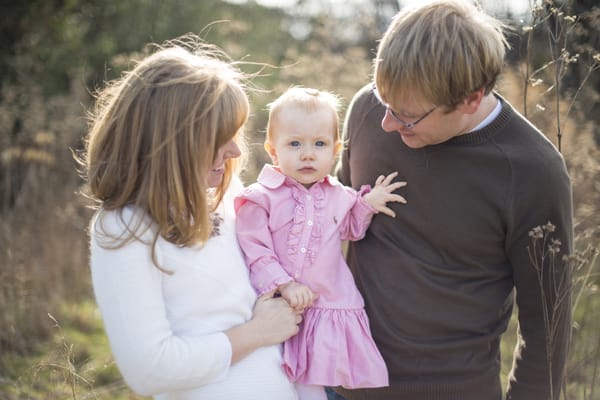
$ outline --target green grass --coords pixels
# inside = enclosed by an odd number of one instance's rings
[[[53,326],[53,333],[51,337],[37,343],[28,356],[4,352],[0,357],[0,364],[5,371],[0,378],[0,397],[7,400],[26,399],[105,399],[128,400],[144,398],[134,394],[126,387],[112,358],[107,340],[97,308],[93,302],[89,301],[64,306],[55,314],[49,314],[47,323]]]
[[[26,356],[9,352],[0,353],[0,396],[1,400],[42,399],[95,399],[138,400],[149,399],[134,394],[125,384],[113,360],[97,307],[92,300],[64,305],[55,313],[48,316],[48,323],[52,328],[53,333],[50,338],[38,341]],[[597,322],[591,313],[575,312],[575,324],[572,351],[569,362],[569,400],[598,400],[598,390],[594,393],[591,387],[597,374],[600,333],[594,327]],[[505,388],[507,377],[511,367],[514,347],[516,342],[516,322],[515,313],[501,342],[502,366],[502,382]],[[592,290],[581,302],[579,309],[592,310],[600,306],[600,298]]]
[[[7,353],[0,355],[0,363],[7,371],[6,376],[0,376],[0,396],[3,400],[30,399],[96,399],[135,400],[148,399],[137,395],[126,387],[112,358],[107,338],[104,332],[100,315],[93,300],[79,303],[65,305],[55,314],[48,315],[48,324],[53,325],[53,334],[51,338],[38,343],[30,356]],[[502,343],[503,365],[503,376],[509,371],[514,346],[515,330],[512,322]]]
[[[501,356],[501,373],[502,387],[506,389],[508,381],[508,375],[510,372],[512,365],[514,351],[517,340],[517,310],[515,305],[513,312],[508,328],[502,337],[500,346]]]

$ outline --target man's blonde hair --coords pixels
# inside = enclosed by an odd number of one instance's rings
[[[331,110],[332,121],[334,126],[334,142],[339,142],[339,113],[340,101],[338,97],[333,93],[316,89],[299,87],[291,87],[275,100],[268,105],[269,114],[266,133],[266,141],[272,142],[276,134],[276,126],[279,113],[284,109],[291,107],[297,107],[303,110],[311,112],[325,107]]]
[[[120,210],[130,205],[142,210],[158,225],[154,243],[159,235],[168,241],[181,246],[202,245],[211,235],[214,229],[211,214],[221,200],[234,172],[235,160],[227,160],[223,182],[212,191],[207,185],[207,176],[219,149],[240,132],[249,115],[249,106],[242,73],[230,62],[222,51],[193,37],[187,37],[158,47],[157,51],[142,60],[121,78],[109,83],[98,95],[96,106],[91,115],[91,125],[83,158],[90,194],[102,210]],[[119,239],[122,245],[137,235],[137,226],[132,228],[127,237]]]
[[[503,33],[504,25],[465,0],[441,0],[402,10],[395,16],[380,42],[374,65],[375,83],[382,98],[388,103],[413,100],[415,96],[439,106],[446,106],[452,109],[464,100],[468,94],[483,89],[488,93],[493,89],[503,66],[505,53],[508,44]]]

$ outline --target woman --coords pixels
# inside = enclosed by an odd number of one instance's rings
[[[127,384],[137,393],[157,399],[296,399],[296,392],[281,368],[280,343],[295,334],[301,318],[284,300],[270,293],[257,299],[249,281],[247,269],[237,243],[232,200],[242,186],[234,174],[235,159],[242,154],[238,145],[242,128],[248,118],[249,106],[241,72],[217,49],[190,39],[168,43],[140,62],[120,79],[110,84],[100,93],[93,113],[84,162],[91,197],[97,201],[98,209],[90,225],[92,283],[115,360]]]

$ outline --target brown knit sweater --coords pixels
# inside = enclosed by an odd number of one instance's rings
[[[374,182],[379,175],[399,171],[399,180],[407,180],[408,186],[398,191],[409,201],[406,205],[390,204],[397,216],[376,215],[365,238],[349,245],[348,259],[359,289],[364,296],[374,338],[388,366],[391,386],[383,389],[350,391],[338,389],[347,399],[474,400],[501,399],[499,341],[511,317],[515,288],[522,337],[506,396],[516,400],[549,400],[549,382],[546,352],[546,329],[543,316],[540,285],[528,254],[531,230],[550,221],[557,229],[550,235],[562,241],[562,253],[572,252],[572,199],[570,182],[563,159],[552,144],[503,99],[501,113],[492,123],[480,130],[456,137],[444,143],[417,149],[408,148],[397,133],[385,133],[380,126],[384,111],[366,86],[353,98],[344,129],[346,146],[337,172],[342,182],[355,188]],[[562,304],[553,346],[554,394],[558,396],[568,346],[570,323],[570,304],[567,298]],[[552,291],[546,288],[547,302],[554,303]],[[556,273],[564,272],[560,261]]]

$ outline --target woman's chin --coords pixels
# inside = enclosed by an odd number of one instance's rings
[[[209,173],[208,180],[207,178],[208,183],[208,187],[216,187],[220,185],[222,183],[224,175],[224,170],[211,170]]]

